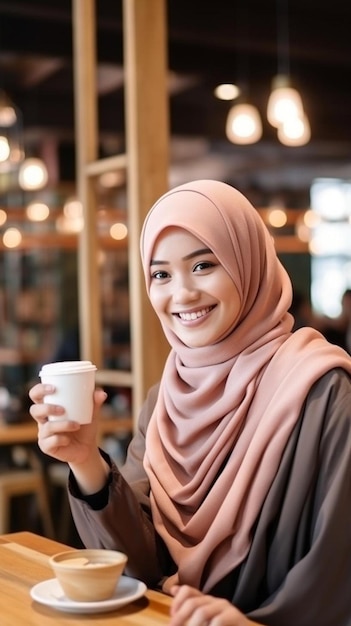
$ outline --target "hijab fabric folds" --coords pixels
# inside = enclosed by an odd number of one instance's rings
[[[276,473],[286,444],[298,418],[308,391],[319,377],[334,367],[342,367],[351,373],[351,360],[343,350],[330,344],[316,330],[304,328],[292,333],[293,318],[288,312],[292,297],[291,281],[276,255],[273,241],[256,210],[242,194],[224,182],[201,180],[182,185],[168,192],[157,201],[146,218],[141,238],[141,251],[147,289],[150,284],[150,262],[157,237],[168,227],[176,226],[189,231],[211,249],[234,282],[241,299],[241,311],[229,334],[216,344],[198,348],[188,348],[168,328],[163,328],[172,349],[164,367],[158,399],[147,432],[144,465],[150,481],[152,513],[156,529],[165,542],[177,566],[177,572],[164,582],[164,590],[168,591],[173,583],[189,584],[207,592],[246,557],[251,545],[253,528]]]

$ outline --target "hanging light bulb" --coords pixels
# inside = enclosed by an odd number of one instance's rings
[[[260,140],[262,133],[262,122],[257,108],[252,105],[247,103],[234,105],[230,110],[227,118],[226,127],[226,134],[228,139],[233,143],[244,145],[254,143]]]
[[[43,202],[34,201],[29,203],[26,209],[26,215],[29,220],[34,222],[38,222],[45,221],[48,217],[50,213],[49,207]]]
[[[26,158],[22,164],[19,170],[19,176],[18,178],[20,187],[24,190],[37,190],[43,188],[47,184],[48,180],[48,172],[45,163],[41,159],[37,158]]]
[[[4,127],[11,127],[16,123],[18,115],[16,112],[16,108],[12,102],[7,94],[2,90],[0,90],[0,125]]]
[[[10,152],[10,148],[9,143],[7,138],[3,136],[0,136],[0,162],[4,162],[9,158]]]
[[[215,97],[221,100],[233,100],[237,98],[240,94],[240,89],[237,85],[230,83],[224,83],[217,85],[214,91]]]
[[[237,77],[237,84],[239,91],[237,94],[240,98],[235,105],[231,107],[227,116],[225,132],[228,140],[235,144],[244,145],[248,145],[258,142],[262,136],[262,121],[258,109],[253,105],[248,103],[249,81],[249,57],[238,47],[236,54],[236,66],[235,73]],[[237,42],[242,38],[249,38],[248,28],[251,20],[246,2],[237,2],[234,9],[235,15],[234,27],[235,31],[234,36]]]
[[[287,146],[301,146],[307,144],[311,137],[311,131],[309,122],[307,116],[303,115],[302,117],[293,117],[289,119],[280,126],[278,130],[278,138],[280,142]]]
[[[272,88],[267,107],[267,117],[270,124],[274,127],[278,129],[278,138],[283,144],[291,146],[298,145],[302,145],[310,140],[310,129],[308,121],[305,115],[303,106],[302,99],[297,89],[293,88],[290,81],[289,60],[289,19],[288,0],[276,0],[277,30],[277,50],[278,68],[277,75],[272,82]]]
[[[271,93],[269,97],[267,108],[267,118],[270,124],[277,128],[282,124],[292,118],[302,117],[304,113],[302,101],[300,94],[296,89],[291,87],[289,79],[287,76],[279,75],[273,79]]]
[[[23,144],[22,121],[21,113],[4,91],[0,89],[0,172],[8,172],[18,167],[19,164],[23,158]]]

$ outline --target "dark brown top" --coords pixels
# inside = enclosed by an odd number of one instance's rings
[[[333,370],[321,378],[311,389],[300,417],[286,448],[277,474],[257,520],[251,549],[246,559],[212,590],[213,594],[225,597],[255,621],[272,626],[351,626],[351,379],[343,370]],[[141,413],[138,430],[129,448],[126,463],[120,472],[112,461],[110,482],[100,493],[83,500],[71,475],[69,488],[72,512],[81,539],[87,547],[103,547],[125,551],[129,558],[127,573],[143,580],[151,587],[156,587],[175,570],[166,549],[155,532],[151,518],[149,498],[149,483],[142,464],[145,433],[157,395],[157,387],[152,389]]]

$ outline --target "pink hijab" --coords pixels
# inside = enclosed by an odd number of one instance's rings
[[[288,312],[292,297],[291,281],[276,255],[273,241],[257,212],[242,194],[225,183],[209,180],[200,180],[177,187],[160,198],[151,209],[145,221],[141,239],[141,250],[147,290],[150,282],[150,262],[157,237],[168,226],[178,226],[192,233],[213,251],[232,279],[240,294],[242,303],[239,318],[229,334],[216,344],[200,348],[188,348],[168,329],[163,329],[172,348],[165,365],[156,406],[147,431],[144,464],[151,484],[151,505],[155,527],[165,542],[177,566],[177,573],[166,580],[163,590],[168,591],[173,583],[189,584],[207,592],[246,557],[251,545],[253,527],[277,471],[285,447],[298,418],[308,391],[319,377],[334,367],[341,367],[351,372],[351,360],[343,350],[330,344],[315,330],[306,328],[291,334],[293,319]]]

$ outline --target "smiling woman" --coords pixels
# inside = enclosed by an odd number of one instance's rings
[[[71,509],[82,541],[88,547],[104,547],[124,552],[128,557],[127,573],[173,596],[170,625],[195,624],[293,626],[349,626],[351,618],[349,591],[351,583],[351,510],[349,492],[351,465],[351,360],[344,350],[327,342],[321,334],[309,327],[292,332],[294,320],[289,311],[292,299],[292,283],[277,257],[272,239],[256,210],[242,194],[223,182],[200,180],[175,188],[160,198],[147,215],[141,236],[141,251],[147,291],[171,348],[159,384],[151,389],[139,418],[137,431],[130,445],[125,465],[121,469],[97,446],[96,419],[105,394],[95,391],[96,418],[85,427],[66,422],[48,422],[51,406],[42,400],[51,391],[38,384],[31,391],[31,413],[38,423],[41,450],[70,464],[69,488]]]

